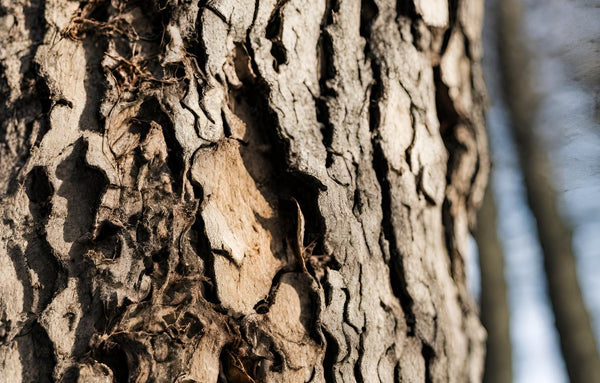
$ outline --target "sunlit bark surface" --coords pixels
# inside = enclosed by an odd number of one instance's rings
[[[2,1],[0,32],[1,104],[0,109],[0,374],[12,382],[48,381],[117,382],[135,381],[218,382],[475,382],[481,380],[485,336],[465,284],[464,262],[468,232],[487,181],[488,162],[483,117],[485,98],[480,62],[483,1],[343,1],[339,0],[105,1]]]

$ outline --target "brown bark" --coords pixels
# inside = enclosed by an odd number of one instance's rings
[[[12,2],[6,10],[17,21],[1,32],[13,36],[1,55],[6,98],[2,112],[2,175],[0,284],[3,333],[0,349],[1,373],[15,381],[74,380],[84,381],[379,382],[475,382],[481,379],[484,333],[465,285],[464,269],[467,235],[487,179],[487,156],[483,120],[484,92],[480,66],[482,1],[341,1],[267,0],[179,2],[158,0],[150,2],[50,0],[42,3]],[[15,56],[28,69],[25,75],[13,68]]]
[[[478,216],[477,228],[474,233],[479,252],[479,266],[481,277],[481,295],[480,302],[482,323],[488,333],[486,348],[485,365],[483,383],[512,383],[512,356],[510,338],[510,331],[509,308],[507,296],[507,285],[504,273],[504,255],[497,232],[497,210],[492,188],[489,184]]]
[[[597,345],[578,282],[570,229],[558,212],[556,195],[550,177],[551,173],[549,160],[542,144],[536,136],[533,128],[536,108],[539,101],[532,87],[530,58],[519,33],[521,25],[521,11],[517,0],[502,1],[498,11],[499,23],[499,53],[502,71],[505,97],[510,111],[513,132],[524,177],[528,203],[536,220],[538,237],[544,253],[544,265],[550,299],[554,314],[556,327],[560,337],[561,348],[571,383],[600,381],[600,359]]]

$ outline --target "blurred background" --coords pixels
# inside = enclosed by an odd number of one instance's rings
[[[600,362],[598,349],[600,330],[600,0],[486,0],[486,20],[483,32],[485,53],[484,68],[489,97],[488,130],[493,161],[490,189],[479,217],[479,226],[472,242],[472,254],[469,272],[471,287],[481,306],[482,319],[489,332],[488,353],[484,382],[553,383],[600,382]]]

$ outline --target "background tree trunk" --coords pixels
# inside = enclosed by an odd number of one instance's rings
[[[483,114],[485,99],[480,63],[483,1],[397,1],[288,0],[186,1],[24,1],[2,2],[2,72],[0,220],[0,373],[11,381],[38,381],[317,382],[477,382],[482,376],[484,333],[465,283],[464,262],[468,232],[487,181],[488,164]]]
[[[485,365],[483,383],[512,383],[512,356],[510,336],[510,315],[507,294],[507,284],[505,278],[504,256],[503,251],[497,231],[497,209],[492,186],[489,184],[478,216],[477,228],[474,234],[478,245],[479,263],[481,278],[481,321],[488,334],[486,346]]]
[[[530,57],[520,37],[521,21],[521,9],[517,0],[507,0],[499,3],[498,16],[498,26],[502,31],[498,35],[500,65],[503,78],[504,92],[512,122],[511,126],[520,160],[529,205],[536,221],[538,238],[544,253],[544,265],[549,295],[560,340],[562,353],[571,383],[600,381],[600,358],[589,315],[586,309],[578,282],[575,256],[572,250],[570,229],[559,213],[556,194],[550,178],[551,174],[550,163],[543,144],[534,132],[536,111],[539,101],[533,86]]]

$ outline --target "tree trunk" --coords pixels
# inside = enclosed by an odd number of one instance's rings
[[[512,383],[512,356],[510,338],[510,317],[507,293],[507,284],[505,279],[504,256],[500,241],[497,232],[497,209],[492,187],[488,185],[478,217],[477,227],[475,234],[479,252],[479,264],[481,276],[481,321],[488,333],[483,383]]]
[[[1,294],[0,373],[10,381],[345,382],[475,382],[481,380],[485,336],[465,284],[464,261],[468,232],[487,181],[488,164],[483,114],[485,97],[480,65],[482,1],[379,1],[305,0],[113,1],[24,0],[5,3],[2,13],[2,120],[0,232]]]
[[[502,31],[498,33],[499,55],[502,71],[505,96],[512,121],[511,125],[524,177],[528,203],[536,221],[538,238],[544,253],[544,264],[549,295],[554,314],[556,328],[560,337],[561,349],[571,383],[600,381],[600,358],[589,315],[586,309],[578,282],[575,256],[572,250],[570,229],[559,213],[557,205],[557,197],[550,179],[551,172],[549,159],[541,142],[534,132],[536,110],[539,100],[532,85],[530,56],[520,36],[521,22],[521,10],[517,0],[507,0],[500,2],[498,15],[499,19],[498,26]]]

